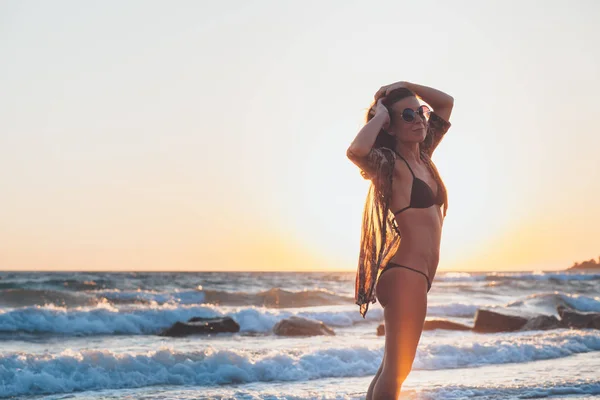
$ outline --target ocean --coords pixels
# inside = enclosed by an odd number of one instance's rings
[[[31,399],[362,399],[382,359],[384,339],[375,333],[384,316],[380,304],[372,304],[364,320],[353,301],[354,272],[168,272],[162,273],[0,272],[0,398]],[[410,377],[403,385],[403,399],[586,399],[600,396],[600,329],[556,329],[487,334],[444,330],[424,331]],[[557,315],[556,306],[563,305],[576,310],[600,312],[600,273],[533,272],[487,273],[438,273],[429,294],[428,318],[442,318],[470,325],[478,308],[528,316]],[[162,330],[191,317],[231,316],[240,326],[240,332],[178,337],[158,336]],[[321,321],[334,330],[335,336],[285,337],[272,334],[275,323],[293,315]]]

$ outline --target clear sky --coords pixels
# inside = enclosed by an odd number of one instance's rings
[[[380,86],[402,80],[439,88],[455,97],[451,128],[433,158],[448,188],[449,207],[443,230],[440,270],[557,270],[600,255],[600,129],[597,124],[600,83],[600,2],[596,1],[314,1],[13,1],[0,2],[0,269],[151,270],[354,270],[357,261],[362,211],[368,185],[344,153],[363,123],[365,111]]]

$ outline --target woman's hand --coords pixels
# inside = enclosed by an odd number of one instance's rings
[[[391,91],[402,87],[409,88],[410,83],[405,81],[401,81],[388,85],[382,86],[376,93],[374,97],[376,101],[377,100],[381,97],[387,96]]]
[[[371,112],[373,113],[374,111],[374,117],[380,116],[381,115],[384,121],[382,128],[386,129],[389,127],[390,121],[390,117],[388,108],[383,104],[384,96],[382,96],[377,100],[376,105],[372,107]]]

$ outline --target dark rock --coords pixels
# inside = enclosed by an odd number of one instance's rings
[[[557,311],[560,317],[562,318],[562,313],[566,310],[572,310],[572,309],[567,307],[563,305],[559,305],[558,307],[557,305]]]
[[[426,320],[424,324],[423,330],[438,330],[436,329],[449,330],[470,331],[472,328],[469,326],[458,323],[452,321],[440,319],[434,319],[432,320]]]
[[[232,333],[239,332],[241,326],[230,317],[205,318],[199,317],[194,317],[186,322],[177,322],[167,329],[160,333],[161,336],[172,336],[176,337],[185,336],[193,334],[202,334],[225,333],[223,332]]]
[[[520,330],[543,330],[556,329],[564,327],[562,323],[559,319],[552,315],[540,315],[529,319],[526,323]]]
[[[327,335],[335,335],[334,331],[322,322],[294,316],[280,321],[274,326],[273,331],[276,335],[285,336],[304,336]]]
[[[560,305],[557,309],[560,316],[562,324],[567,327],[578,329],[584,329],[588,328],[595,329],[600,329],[600,313],[593,313],[595,312],[587,313],[580,312],[570,309]]]
[[[444,330],[455,330],[464,331],[471,330],[473,329],[469,326],[458,323],[452,321],[440,319],[434,319],[432,320],[426,320],[423,327],[423,330],[435,330],[439,329]],[[377,328],[377,336],[385,336],[385,324],[380,324]]]
[[[472,331],[483,333],[506,332],[519,330],[527,323],[527,319],[522,317],[507,315],[488,310],[479,309],[476,313],[475,318],[475,323]]]

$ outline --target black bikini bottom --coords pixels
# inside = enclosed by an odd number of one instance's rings
[[[431,288],[431,283],[428,276],[424,273],[422,271],[402,265],[390,262],[389,262],[383,270],[381,271],[380,275],[384,273],[387,270],[391,268],[397,267],[398,268],[404,268],[418,273],[424,276],[427,281],[428,288],[427,293]]]

